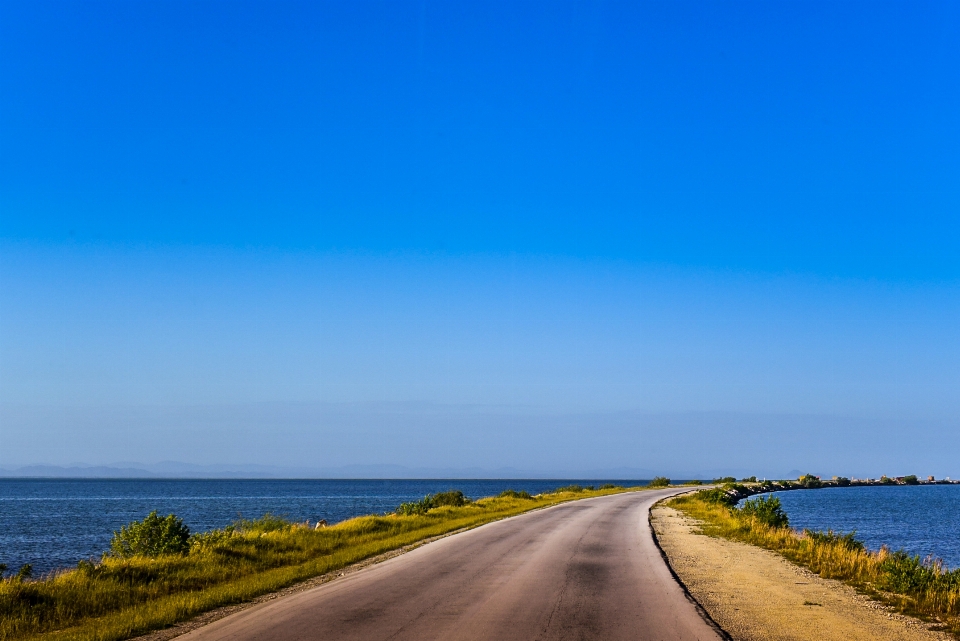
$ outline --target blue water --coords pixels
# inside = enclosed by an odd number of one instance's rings
[[[914,555],[939,557],[950,568],[960,568],[960,485],[922,485],[918,486],[877,486],[799,490],[774,493],[780,500],[790,519],[790,526],[797,529],[852,531],[871,549],[877,550],[884,544],[895,550],[901,548]]]
[[[195,532],[224,527],[240,517],[255,518],[269,512],[297,521],[325,519],[330,524],[355,516],[392,511],[402,502],[416,500],[429,493],[457,489],[473,499],[497,494],[505,489],[525,490],[533,494],[570,484],[599,485],[608,482],[625,486],[645,484],[645,481],[558,480],[179,480],[97,479],[0,479],[0,561],[12,570],[31,562],[36,575],[74,565],[81,559],[100,556],[108,547],[113,531],[156,510],[162,515],[175,513]]]

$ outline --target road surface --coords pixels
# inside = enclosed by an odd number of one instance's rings
[[[244,610],[179,637],[183,641],[387,641],[551,641],[555,640],[718,641],[722,636],[704,620],[672,576],[654,542],[648,524],[648,510],[653,503],[678,489],[628,493],[577,501],[521,515],[441,539],[329,583]]]

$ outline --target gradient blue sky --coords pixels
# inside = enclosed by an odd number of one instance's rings
[[[744,2],[550,3],[18,2],[0,2],[0,465],[179,461],[332,467],[359,464],[520,470],[548,474],[631,468],[675,475],[738,471],[780,476],[796,469],[827,474],[960,474],[960,76],[960,6],[947,2]]]

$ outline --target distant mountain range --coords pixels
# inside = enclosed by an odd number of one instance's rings
[[[106,465],[90,465],[79,463],[67,466],[49,465],[29,465],[6,469],[0,467],[0,477],[13,478],[338,478],[342,479],[379,478],[407,479],[416,478],[507,478],[511,479],[530,478],[584,479],[649,479],[657,475],[654,471],[636,468],[615,468],[603,470],[551,470],[534,472],[510,468],[487,469],[481,468],[428,468],[386,464],[380,465],[351,465],[332,468],[310,468],[248,464],[236,465],[215,464],[202,465],[169,461],[153,464],[123,462]],[[703,475],[690,475],[683,478],[697,478]]]

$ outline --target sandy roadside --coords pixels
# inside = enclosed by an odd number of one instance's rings
[[[675,510],[660,506],[651,511],[651,520],[661,545],[675,571],[692,595],[724,630],[736,641],[895,641],[954,641],[950,635],[929,630],[922,622],[892,612],[840,582],[823,579],[769,551],[745,544],[710,537],[697,533],[696,523]]]

